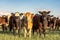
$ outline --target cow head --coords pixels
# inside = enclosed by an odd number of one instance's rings
[[[31,20],[33,18],[31,13],[30,12],[26,12],[25,16],[26,16],[28,20]]]
[[[30,12],[26,12],[25,16],[28,17],[32,16],[31,15],[31,13]]]
[[[18,14],[21,16],[24,14],[22,13]]]
[[[39,11],[39,13],[43,15],[44,16],[45,16],[51,12],[49,11]]]
[[[19,16],[19,12],[15,12],[15,16]]]
[[[53,17],[53,15],[49,16],[52,17]]]
[[[59,17],[56,18],[59,19]]]
[[[54,16],[52,15],[47,15],[47,19],[50,20],[52,20],[50,19]]]
[[[47,16],[53,17],[55,15],[49,15]]]

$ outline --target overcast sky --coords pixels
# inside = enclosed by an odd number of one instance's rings
[[[17,12],[15,11],[21,12],[25,12],[29,11],[34,13],[38,13],[38,10],[45,10],[43,9],[47,10],[50,10],[52,12],[49,14],[52,14],[56,16],[59,16],[60,14],[60,0],[0,0],[0,11],[13,12]]]

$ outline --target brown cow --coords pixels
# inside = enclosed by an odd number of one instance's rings
[[[41,14],[43,15],[39,18],[41,18],[40,21],[41,25],[42,23],[42,28],[44,36],[45,36],[46,32],[46,28],[48,24],[47,19],[47,14],[51,13],[49,12],[51,11],[39,11],[40,15]]]
[[[51,20],[51,25],[50,26],[52,31],[54,31],[56,24],[56,17],[53,17]]]
[[[38,32],[36,33],[40,33],[41,36],[41,30],[43,30],[43,33],[45,37],[46,28],[48,24],[47,18],[47,14],[51,12],[50,11],[46,12],[47,11],[40,12],[40,11],[38,12],[42,14],[43,15],[37,14],[33,17],[33,29],[32,27],[33,31],[33,35],[35,30],[36,31]]]
[[[58,16],[56,20],[56,25],[55,29],[59,30],[60,24],[60,20]]]
[[[8,16],[4,15],[2,17],[2,28],[4,32],[6,30],[7,31],[8,26],[8,22],[7,17]]]
[[[33,29],[33,34],[34,36],[34,32],[40,33],[39,32],[41,27],[40,18],[41,15],[37,14],[35,14],[33,18],[33,24],[32,31]]]
[[[56,23],[56,17],[53,17],[53,15],[49,15],[48,18],[48,27],[50,27],[50,30],[53,31],[54,31]],[[51,19],[51,17],[52,17],[52,18]]]
[[[9,23],[8,21],[9,25],[9,31],[12,31],[14,25],[12,24],[15,24],[15,14],[11,13],[10,17],[9,15],[8,18]]]
[[[2,22],[2,17],[0,15],[0,25]]]
[[[0,28],[2,28],[2,17],[0,15]]]

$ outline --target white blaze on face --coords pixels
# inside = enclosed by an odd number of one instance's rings
[[[11,14],[10,12],[7,16],[8,16],[8,19],[11,15]]]
[[[19,19],[22,19],[24,15],[23,15],[19,17],[21,18]]]
[[[19,13],[15,13],[15,16],[19,16]]]

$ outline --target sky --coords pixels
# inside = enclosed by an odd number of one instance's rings
[[[60,0],[0,0],[0,12],[4,11],[5,12],[17,12],[17,11],[21,13],[22,12],[27,12],[38,13],[38,11],[45,10],[52,11],[50,13],[51,15],[60,16]]]

